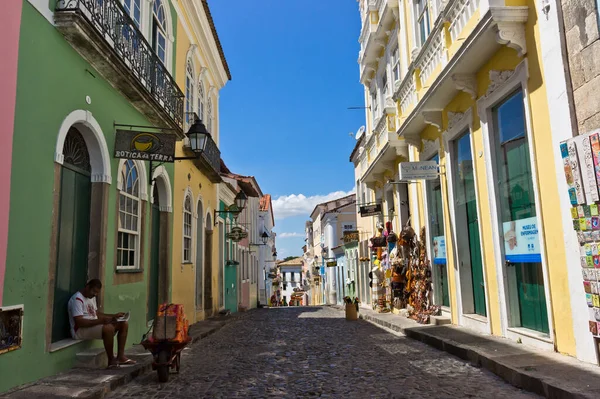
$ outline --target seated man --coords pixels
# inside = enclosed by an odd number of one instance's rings
[[[72,338],[83,340],[102,339],[103,341],[108,360],[108,368],[116,368],[120,365],[131,365],[137,362],[125,357],[124,352],[128,329],[128,321],[116,321],[125,313],[107,314],[97,312],[96,296],[99,294],[103,284],[97,279],[92,279],[87,283],[83,289],[75,293],[70,299],[68,303],[68,308],[71,331]],[[114,335],[117,334],[118,348],[117,358],[115,359],[113,350],[114,346]]]

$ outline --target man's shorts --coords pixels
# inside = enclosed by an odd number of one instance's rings
[[[75,333],[76,339],[85,340],[89,340],[102,339],[102,333],[103,325],[97,325],[92,327],[82,328],[78,328]],[[115,335],[118,333],[115,331]]]

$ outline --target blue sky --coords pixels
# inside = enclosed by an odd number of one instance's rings
[[[364,110],[347,110],[347,106],[364,106],[363,89],[359,82],[358,54],[359,48],[360,20],[357,1],[353,0],[211,0],[209,4],[233,78],[220,93],[220,142],[223,160],[234,173],[255,176],[263,192],[273,195],[279,258],[302,254],[304,224],[316,204],[345,194],[354,188],[353,166],[348,159],[356,141],[349,134],[364,124]]]

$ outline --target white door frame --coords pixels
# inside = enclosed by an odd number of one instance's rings
[[[490,76],[498,76],[497,81],[492,80],[488,93],[477,101],[478,114],[481,122],[486,163],[487,185],[488,185],[494,250],[499,295],[501,328],[504,336],[523,338],[526,343],[547,349],[553,350],[554,335],[553,326],[552,304],[549,290],[548,267],[545,250],[545,244],[542,212],[540,206],[540,202],[537,167],[536,163],[535,142],[533,136],[529,100],[529,93],[527,84],[529,77],[528,62],[525,58],[507,78],[507,71],[490,71]],[[549,333],[544,340],[545,335],[534,331],[525,335],[516,330],[509,325],[510,309],[508,292],[509,286],[505,283],[508,277],[505,265],[504,247],[500,239],[502,229],[498,210],[499,200],[499,194],[496,185],[496,163],[495,152],[491,150],[495,148],[495,134],[493,125],[492,108],[518,89],[522,89],[526,131],[530,153],[530,160],[536,212],[539,228],[540,252],[542,263],[543,277],[548,316]],[[533,340],[531,335],[537,336]]]
[[[453,178],[455,173],[453,166],[453,162],[456,156],[454,153],[453,142],[461,137],[465,133],[470,135],[471,147],[471,154],[473,161],[475,188],[475,194],[477,205],[478,228],[481,242],[483,235],[481,224],[481,215],[479,191],[477,187],[478,177],[476,163],[477,158],[474,152],[473,137],[473,113],[471,107],[463,113],[455,113],[453,117],[449,118],[448,128],[442,135],[444,142],[446,164],[446,179],[448,190],[448,197],[450,212],[450,224],[454,269],[456,291],[457,313],[459,324],[487,334],[491,334],[488,284],[486,270],[486,260],[482,250],[482,263],[484,286],[485,286],[486,320],[480,316],[474,317],[470,315],[465,315],[463,311],[463,291],[473,287],[465,287],[461,284],[457,236],[457,222],[454,191],[455,191]]]

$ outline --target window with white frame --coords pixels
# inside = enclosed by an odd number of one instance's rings
[[[167,23],[163,0],[155,0],[153,8],[152,31],[152,46],[155,52],[162,62],[166,65],[167,29]]]
[[[385,102],[388,95],[388,81],[387,66],[383,69],[382,80],[382,90],[380,99],[381,103],[381,107],[382,113],[385,106]]]
[[[400,66],[399,49],[400,48],[396,47],[392,54],[392,69],[393,73],[394,83],[399,81],[400,79]]]
[[[200,80],[198,83],[198,108],[197,112],[200,119],[200,120],[204,121],[204,119],[205,95],[203,82]]]
[[[430,33],[429,8],[428,4],[428,0],[415,0],[415,14],[417,22],[415,27],[417,30],[417,39],[419,43],[419,47],[423,45],[427,39]]]
[[[190,263],[192,259],[192,202],[191,197],[187,193],[184,204],[183,217],[183,262]]]
[[[372,109],[373,125],[374,125],[376,119],[377,119],[379,112],[379,108],[377,91],[376,87],[373,87],[371,94],[372,99],[371,103]],[[375,126],[372,126],[374,130]]]
[[[123,5],[125,10],[134,22],[138,28],[140,28],[141,16],[141,0],[124,0]]]
[[[186,90],[185,95],[185,119],[187,126],[191,125],[193,121],[191,120],[193,109],[193,104],[195,88],[194,79],[194,69],[192,64],[190,60],[188,60],[186,68],[186,75],[185,86]]]
[[[207,122],[206,126],[208,131],[213,134],[213,114],[212,116],[213,111],[212,100],[209,96],[207,103]]]
[[[117,269],[135,269],[139,268],[140,217],[140,187],[139,172],[133,160],[126,160],[120,171],[121,185],[119,193],[119,211],[118,226],[117,249]]]

